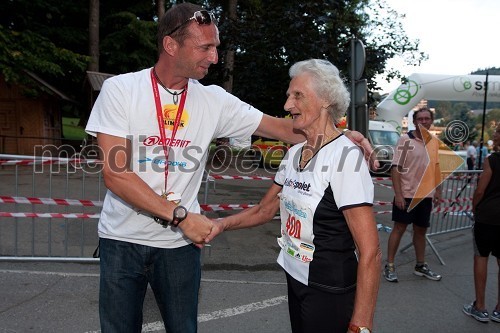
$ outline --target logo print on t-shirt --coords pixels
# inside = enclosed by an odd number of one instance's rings
[[[163,106],[164,119],[165,123],[165,129],[170,131],[173,130],[173,125],[174,125],[178,109],[178,106],[173,104],[167,104]],[[180,121],[179,125],[178,130],[181,130],[187,126],[189,119],[189,114],[185,108],[184,108]]]

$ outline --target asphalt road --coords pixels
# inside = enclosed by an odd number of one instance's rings
[[[265,225],[251,229],[227,232],[219,236],[203,253],[203,269],[199,308],[199,333],[240,333],[263,332],[283,333],[290,332],[288,320],[286,289],[284,274],[275,262],[278,251],[276,240],[279,230],[279,222],[275,220]],[[474,293],[472,267],[472,241],[469,229],[433,237],[432,241],[447,264],[442,266],[428,246],[426,258],[432,268],[444,276],[438,283],[413,275],[414,255],[412,249],[398,255],[396,259],[400,283],[389,283],[382,279],[378,300],[375,319],[375,332],[454,332],[500,332],[500,323],[482,324],[464,315],[461,310],[463,304],[472,300]],[[98,307],[98,289],[99,265],[64,262],[44,262],[0,261],[0,332],[99,332]],[[228,203],[247,204],[256,203],[269,185],[270,181],[245,180],[217,181],[214,188],[210,187],[208,203]],[[144,332],[165,332],[152,293],[148,291],[144,308]],[[495,260],[490,260],[487,290],[487,305],[490,310],[494,307],[497,295],[497,266]],[[392,191],[386,187],[376,186],[376,200],[387,201],[392,197]],[[379,233],[382,252],[385,256],[388,233],[381,229]],[[389,227],[393,225],[388,214],[377,215],[377,222]],[[406,234],[401,245],[410,242],[411,234]],[[231,212],[222,212],[210,216],[221,216]],[[200,200],[203,196],[203,188],[200,192]]]

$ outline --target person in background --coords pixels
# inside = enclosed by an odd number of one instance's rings
[[[476,169],[480,169],[482,170],[484,166],[484,161],[485,159],[488,155],[488,148],[483,144],[479,145],[478,144],[476,150],[477,162]]]
[[[157,39],[159,57],[154,67],[135,72],[115,76],[105,81],[89,118],[86,131],[97,138],[103,164],[103,174],[107,190],[98,226],[100,258],[99,314],[102,332],[141,332],[143,317],[142,310],[148,283],[152,289],[166,329],[170,333],[192,333],[197,331],[197,308],[201,274],[200,247],[194,244],[204,244],[213,227],[212,221],[200,214],[200,207],[197,197],[211,141],[219,137],[246,138],[254,134],[294,143],[301,142],[305,134],[294,131],[291,120],[268,116],[217,86],[204,86],[198,81],[207,75],[210,65],[218,62],[219,33],[213,13],[191,3],[182,3],[171,7],[159,21]],[[370,153],[369,142],[357,133],[353,134]]]
[[[500,323],[500,210],[500,152],[497,151],[500,146],[500,125],[499,123],[493,136],[493,144],[497,149],[485,159],[484,168],[480,176],[478,184],[473,196],[473,204],[474,220],[473,233],[474,255],[474,273],[475,301],[469,304],[464,305],[463,312],[467,315],[481,322],[486,322],[490,320]],[[490,254],[496,257],[497,263],[499,270],[497,277],[497,303],[490,316],[486,308],[485,292],[486,288],[488,259]]]
[[[467,144],[466,155],[466,161],[468,169],[469,170],[474,170],[474,169],[476,162],[476,149],[477,143],[478,142],[474,141],[471,143],[469,142],[468,146]]]
[[[401,239],[409,224],[413,224],[413,246],[415,250],[416,260],[414,275],[422,276],[432,280],[439,281],[442,277],[430,269],[425,261],[426,232],[430,224],[430,216],[433,205],[438,203],[441,199],[441,174],[438,155],[439,141],[429,131],[433,122],[434,114],[427,108],[421,108],[413,113],[413,119],[416,129],[400,137],[393,157],[391,173],[395,195],[393,203],[392,219],[395,223],[388,240],[387,262],[383,272],[385,280],[391,282],[399,282],[394,263],[396,253],[400,244]]]
[[[279,209],[281,218],[281,237],[277,240],[281,250],[277,261],[284,269],[287,281],[289,310],[292,333],[326,333],[337,332],[370,333],[373,326],[373,319],[379,286],[381,255],[377,230],[372,208],[374,191],[368,168],[363,159],[363,153],[347,139],[334,125],[344,114],[349,104],[349,94],[336,67],[327,60],[312,59],[295,63],[290,69],[291,82],[287,91],[287,100],[284,107],[292,116],[294,129],[305,132],[306,141],[291,147],[282,161],[273,184],[258,205],[232,216],[216,221],[210,238],[225,230],[232,230],[251,227],[271,221]]]

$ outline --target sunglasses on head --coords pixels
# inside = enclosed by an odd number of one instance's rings
[[[197,24],[202,25],[208,25],[212,23],[217,24],[217,23],[216,19],[214,15],[211,11],[204,10],[201,10],[194,12],[192,17],[191,17],[181,24],[176,27],[169,33],[166,35],[171,35],[187,23],[192,20],[195,20]]]

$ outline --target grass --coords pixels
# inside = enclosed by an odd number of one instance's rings
[[[64,117],[62,118],[63,126],[63,135],[65,139],[78,140],[83,140],[86,136],[85,130],[82,126],[78,126],[79,120],[79,118],[72,118]]]

